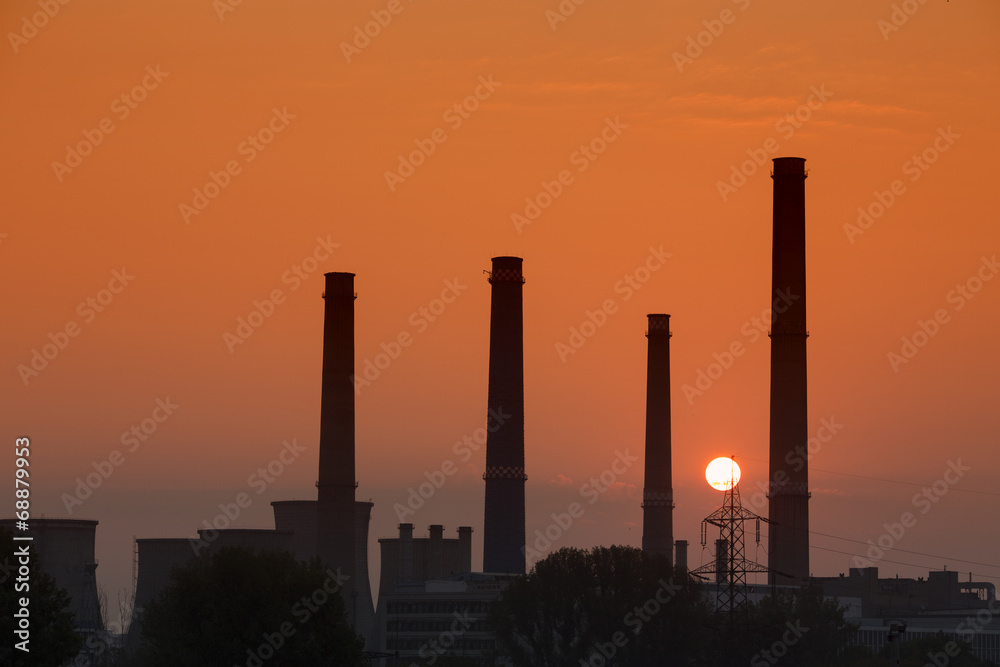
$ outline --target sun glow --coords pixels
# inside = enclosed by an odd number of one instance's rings
[[[715,458],[707,467],[705,475],[708,482],[712,487],[718,490],[728,490],[734,485],[738,483],[741,475],[740,469],[737,463],[732,458],[726,457]]]

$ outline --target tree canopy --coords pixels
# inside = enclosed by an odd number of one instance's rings
[[[793,664],[802,667],[817,665],[845,665],[869,655],[864,649],[854,650],[848,647],[856,628],[844,619],[845,608],[823,598],[819,588],[803,588],[794,595],[779,593],[747,607],[730,636],[728,618],[716,613],[707,587],[692,580],[686,571],[673,569],[665,558],[649,555],[634,547],[612,546],[585,550],[564,548],[539,561],[531,573],[510,583],[493,611],[499,653],[517,665],[535,667],[669,664],[705,666],[739,664],[762,665]]]
[[[645,665],[662,663],[663,656],[669,655],[671,664],[702,664],[704,646],[699,644],[705,636],[711,609],[701,598],[700,587],[683,574],[673,569],[665,558],[650,556],[630,546],[595,547],[589,551],[564,548],[539,561],[528,576],[512,581],[493,611],[500,654],[511,658],[515,665],[549,666],[591,664]]]
[[[350,666],[363,664],[361,639],[349,626],[339,588],[342,583],[338,574],[323,567],[317,558],[308,564],[298,561],[291,553],[224,548],[213,554],[204,553],[185,567],[175,569],[171,574],[171,582],[143,612],[141,619],[142,642],[139,651],[139,664],[149,667],[185,665],[193,667],[230,667],[237,665],[280,667],[295,665]]]
[[[863,655],[868,652],[847,650],[858,627],[845,620],[846,608],[833,601],[825,599],[819,586],[808,586],[795,591],[780,590],[764,598],[749,610],[749,623],[744,628],[747,635],[737,638],[737,660],[750,662],[752,667],[762,667],[779,663],[798,665],[804,667],[836,666],[853,664],[859,653]]]

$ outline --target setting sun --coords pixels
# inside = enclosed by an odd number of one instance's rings
[[[718,490],[729,490],[733,485],[738,484],[741,474],[739,466],[732,458],[726,457],[719,457],[710,462],[706,469],[705,477],[708,482],[712,487]]]

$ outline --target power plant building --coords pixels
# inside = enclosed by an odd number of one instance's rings
[[[274,529],[202,529],[192,538],[145,538],[135,540],[137,573],[129,645],[136,646],[144,609],[169,583],[171,570],[225,547],[288,551],[304,562],[316,557],[348,578],[341,590],[350,624],[364,638],[366,651],[407,661],[432,663],[447,655],[486,665],[497,646],[488,613],[510,581],[526,573],[523,289],[522,257],[492,257],[487,413],[493,424],[486,432],[484,487],[483,572],[472,572],[472,526],[460,526],[447,538],[443,524],[429,524],[427,536],[415,537],[413,523],[399,523],[397,536],[378,539],[381,559],[377,606],[372,601],[368,560],[369,529],[373,503],[356,501],[355,274],[339,272],[325,274],[317,499],[272,501]],[[941,631],[959,638],[961,618],[998,605],[993,583],[959,581],[957,572],[931,572],[927,579],[878,579],[878,568],[851,569],[848,577],[811,577],[809,567],[809,470],[794,453],[806,447],[808,439],[805,216],[805,158],[774,158],[773,177],[768,518],[769,585],[821,584],[826,595],[850,603],[854,621],[861,623],[857,641],[877,650],[884,643],[887,618],[909,619],[914,635]],[[674,541],[670,380],[670,314],[648,314],[647,321],[645,460],[642,498],[642,551],[664,556],[680,569],[688,568],[688,541]],[[103,631],[96,585],[94,552],[97,521],[33,518],[32,533],[41,568],[69,591],[80,632]],[[972,644],[979,657],[1000,661],[1000,630],[977,633]],[[723,540],[716,544],[716,587],[724,583],[729,545]],[[0,521],[0,527],[14,531],[13,519]]]
[[[381,538],[381,570],[374,642],[380,652],[398,653],[401,660],[424,660],[435,650],[432,645],[443,648],[441,655],[457,655],[479,659],[495,646],[494,635],[485,623],[489,607],[497,598],[504,585],[495,576],[471,573],[472,527],[464,526],[457,528],[457,538],[445,538],[443,525],[430,525],[428,537],[414,538],[412,523],[401,523],[398,538]],[[440,645],[441,634],[455,633],[445,648]]]
[[[444,526],[437,524],[429,526],[429,536],[425,538],[413,538],[413,523],[403,523],[398,526],[399,538],[379,538],[381,549],[381,573],[379,585],[380,595],[393,592],[399,584],[435,580],[471,572],[472,528],[465,525],[457,530],[458,538],[444,538]]]
[[[354,299],[354,273],[326,273],[318,494],[317,500],[272,501],[275,529],[199,529],[197,539],[137,539],[137,582],[133,630],[141,628],[141,610],[168,584],[170,568],[189,562],[196,554],[229,546],[287,550],[303,561],[319,555],[328,566],[340,569],[351,584],[342,589],[351,624],[366,640],[366,650],[388,650],[390,609],[398,616],[429,595],[437,604],[458,605],[480,615],[498,596],[503,576],[472,575],[471,557],[472,527],[458,527],[457,538],[445,538],[443,525],[431,525],[428,538],[413,538],[413,524],[400,524],[398,538],[380,539],[382,555],[378,617],[371,599],[367,543],[373,503],[355,501]],[[503,415],[503,420],[495,419],[487,437],[487,526],[504,557],[492,565],[524,573],[524,507],[523,356],[520,257],[494,257],[494,297],[491,321],[489,414]],[[472,642],[475,634],[485,632],[481,618],[475,632],[462,641]],[[492,634],[474,640],[476,646],[492,642]],[[394,633],[409,621],[394,619]],[[408,637],[411,644],[419,634]]]
[[[930,571],[927,577],[909,578],[879,578],[878,567],[851,568],[847,576],[810,578],[810,582],[821,586],[826,597],[838,599],[841,604],[850,603],[853,613],[849,620],[859,626],[854,642],[876,652],[886,645],[890,623],[905,624],[905,630],[901,636],[903,641],[934,637],[940,633],[951,640],[970,642],[973,654],[980,659],[1000,664],[1000,626],[991,622],[1000,606],[996,596],[996,586],[991,582],[973,581],[971,572],[967,581],[962,581],[958,572],[949,570]]]
[[[30,551],[41,572],[50,575],[57,586],[67,591],[71,599],[68,611],[73,612],[75,629],[84,636],[104,630],[96,581],[96,571],[98,563],[95,557],[96,533],[98,521],[82,519],[30,518],[30,531],[26,533],[16,530],[15,519],[0,519],[0,528],[16,535],[28,535],[32,537],[32,541],[18,542],[19,546],[30,545]]]

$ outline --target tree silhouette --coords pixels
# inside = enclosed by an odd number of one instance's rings
[[[591,551],[564,548],[539,561],[528,576],[512,581],[493,610],[499,653],[517,665],[548,667],[560,665],[641,665],[664,664],[665,656],[669,656],[669,665],[702,664],[709,644],[707,620],[711,610],[702,599],[699,586],[682,573],[673,569],[665,558],[646,554],[631,546],[594,547]]]
[[[339,589],[337,573],[324,568],[316,558],[308,564],[297,561],[292,554],[283,551],[259,552],[235,548],[224,548],[213,554],[203,554],[184,567],[175,569],[171,574],[171,583],[143,612],[141,620],[142,641],[136,663],[149,667],[184,665],[194,667],[230,667],[237,665],[280,667],[296,665],[343,666],[363,664],[361,638],[349,627]]]
[[[764,598],[750,609],[750,623],[744,629],[746,635],[739,641],[740,661],[749,663],[754,667],[777,664],[797,665],[802,667],[851,665],[868,652],[847,650],[858,628],[845,619],[846,608],[834,601],[825,599],[821,587],[811,586],[791,592],[782,589]]]
[[[801,667],[855,665],[871,658],[870,651],[849,645],[857,628],[845,620],[846,607],[825,598],[818,587],[801,588],[794,593],[777,591],[749,608],[736,627],[735,642],[728,644],[728,619],[713,611],[710,588],[692,581],[686,572],[672,569],[667,560],[632,547],[616,546],[584,550],[564,548],[539,561],[529,575],[512,581],[493,610],[492,621],[496,627],[498,653],[518,666],[534,667],[624,665],[695,665],[707,667],[737,664],[755,667],[783,664]]]

